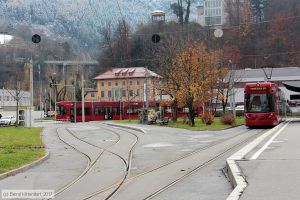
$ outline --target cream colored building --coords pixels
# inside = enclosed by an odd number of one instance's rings
[[[161,76],[143,67],[136,67],[132,68],[115,68],[111,70],[105,72],[101,74],[94,78],[97,82],[97,91],[98,89],[97,97],[98,101],[105,101],[103,102],[112,101],[155,101],[156,94],[159,94],[160,88],[160,82],[162,78]]]
[[[95,89],[87,91],[85,93],[85,101],[92,102],[98,101],[98,91],[96,89],[94,90]]]

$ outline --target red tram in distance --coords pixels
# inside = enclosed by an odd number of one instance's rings
[[[125,102],[85,102],[85,122],[94,121],[110,120],[133,119],[138,119],[138,111],[144,107],[144,102],[129,102],[131,103]],[[76,122],[82,122],[82,102],[57,102],[57,112],[56,121],[68,121],[75,122],[75,116],[76,118]],[[158,102],[150,101],[149,104],[149,109],[154,109],[158,110],[159,104]],[[178,109],[178,117],[182,117],[187,115],[187,111],[184,109]],[[172,117],[170,108],[164,108],[164,117]],[[202,113],[202,109],[198,109],[198,115]]]
[[[260,83],[247,83],[245,86],[245,125],[249,127],[258,126],[275,126],[285,119],[286,113],[286,102],[284,94],[279,88],[277,84],[268,82],[264,82]]]

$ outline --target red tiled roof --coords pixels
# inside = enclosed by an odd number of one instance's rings
[[[134,78],[138,78],[153,77],[162,78],[161,76],[155,73],[154,72],[143,67],[134,67],[132,68],[114,68],[103,73],[99,75],[94,78],[96,80],[115,79]]]

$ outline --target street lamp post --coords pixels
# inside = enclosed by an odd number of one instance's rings
[[[85,107],[84,92],[84,83],[85,79],[84,81],[84,76],[82,72],[82,78],[81,76],[82,80],[82,122],[85,122]]]
[[[76,124],[76,114],[77,116],[76,111],[76,89],[75,85],[64,85],[64,87],[72,87],[73,89],[73,99],[72,97],[74,104],[74,121]]]
[[[231,99],[230,103],[231,109],[233,113],[233,117],[236,118],[235,100],[235,93],[234,82],[233,78],[234,80],[233,68],[233,64],[231,60],[229,60],[229,62],[231,66],[231,73],[229,83],[229,89],[231,90],[230,94],[231,93],[230,97],[231,96],[230,100]]]
[[[33,61],[31,56],[30,63],[30,127],[32,127],[32,117],[33,101]]]
[[[57,112],[56,114],[57,110],[57,106],[56,105],[57,101],[56,88],[55,91],[55,95],[54,93],[55,98],[53,99],[55,99],[55,103],[54,110],[55,119],[56,121]],[[50,96],[52,91],[52,86],[57,86],[61,84],[57,84],[51,83],[50,86],[51,84]],[[50,98],[50,109],[51,107],[51,96]]]

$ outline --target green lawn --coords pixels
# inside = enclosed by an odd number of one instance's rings
[[[232,127],[232,126],[222,124],[220,118],[215,116],[214,123],[210,125],[203,124],[200,118],[195,118],[195,126],[193,127],[187,124],[183,124],[183,118],[178,118],[178,122],[174,123],[170,121],[167,127],[180,128],[182,128],[190,130],[220,130]],[[238,126],[244,124],[244,117],[237,117],[236,119],[236,123],[234,126]]]
[[[130,120],[119,120],[113,121],[117,123],[130,124],[138,124],[140,121],[136,119],[132,119]]]
[[[0,127],[0,148],[12,148],[28,146],[41,146],[42,142],[40,138],[40,134],[42,130],[42,128],[34,128],[14,127]]]
[[[212,125],[207,125],[203,124],[200,118],[195,118],[195,126],[193,127],[187,124],[183,124],[183,118],[178,118],[178,120],[175,124],[171,121],[170,120],[168,125],[166,125],[167,127],[180,128],[191,130],[220,130],[232,127],[232,126],[222,124],[219,117],[215,117],[214,122]],[[123,120],[119,121],[114,121],[118,123],[129,124],[138,124],[139,122],[139,120]],[[237,117],[236,119],[236,123],[234,126],[238,126],[244,124],[244,117]]]
[[[45,153],[45,148],[35,148],[43,146],[40,135],[43,128],[35,128],[13,127],[0,127],[0,173],[2,173],[21,166],[32,162],[43,156]]]

